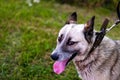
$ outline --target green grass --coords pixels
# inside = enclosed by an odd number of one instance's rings
[[[69,14],[73,12],[73,11],[77,11],[79,17],[78,18],[78,23],[85,23],[88,19],[94,15],[96,16],[96,22],[95,20],[96,29],[100,28],[101,24],[105,17],[110,17],[111,20],[110,25],[112,24],[116,16],[115,12],[102,8],[95,9],[81,8],[76,7],[67,5],[61,5],[57,3],[52,2],[48,2],[43,0],[38,4],[33,4],[33,6],[29,7],[24,0],[1,0],[0,3],[0,80],[80,80],[78,77],[77,73],[74,66],[72,62],[69,65],[64,73],[60,75],[57,75],[53,72],[52,68],[53,62],[50,58],[50,55],[53,49],[55,48],[56,44],[56,40],[58,32],[60,29],[64,24]],[[118,27],[112,30],[112,31],[108,33],[108,36],[114,39],[120,39],[119,34],[120,36],[120,26],[116,26]]]

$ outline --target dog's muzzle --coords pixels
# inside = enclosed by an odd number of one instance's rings
[[[58,55],[55,53],[51,55],[51,57],[55,62],[53,65],[53,69],[56,74],[61,74],[65,69],[65,68],[68,64],[77,54],[78,53],[74,53],[70,56],[71,57],[61,61],[59,61],[59,55]]]
[[[77,52],[73,54],[69,59],[66,64],[67,65],[78,53]]]

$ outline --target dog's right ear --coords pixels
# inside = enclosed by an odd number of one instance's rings
[[[71,24],[71,23],[75,24],[77,21],[77,13],[75,12],[73,12],[70,16],[66,22],[66,24]]]
[[[91,39],[93,35],[94,31],[94,22],[95,16],[94,16],[85,24],[84,31],[85,39],[89,42],[87,43],[91,43]]]

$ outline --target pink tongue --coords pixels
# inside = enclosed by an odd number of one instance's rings
[[[53,69],[56,74],[60,74],[65,70],[66,64],[68,60],[63,60],[65,61],[56,61],[53,66]]]

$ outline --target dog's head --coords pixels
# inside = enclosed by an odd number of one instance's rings
[[[87,23],[83,24],[76,24],[77,20],[77,15],[75,11],[74,14],[73,12],[64,26],[60,31],[57,39],[57,45],[54,51],[52,52],[51,57],[52,59],[56,61],[53,66],[54,68],[54,72],[58,74],[62,73],[64,70],[66,66],[69,62],[70,61],[74,58],[74,60],[78,56],[76,55],[80,55],[83,56],[87,54],[87,52],[86,52],[89,48],[89,46],[90,48],[93,41],[94,33],[94,22],[95,16],[92,17]]]

